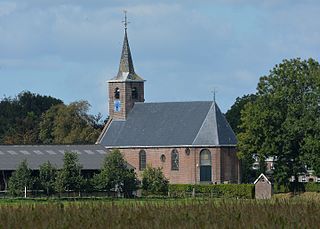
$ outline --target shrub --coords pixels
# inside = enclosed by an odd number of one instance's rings
[[[26,187],[27,189],[32,187],[34,181],[32,175],[32,171],[29,169],[28,164],[26,160],[23,160],[20,164],[15,172],[13,172],[13,173],[9,180],[9,194],[13,196],[18,196],[22,195],[23,192]]]
[[[133,192],[137,189],[137,181],[136,174],[133,169],[128,169],[128,165],[120,151],[116,149],[109,154],[105,157],[100,173],[95,175],[93,179],[93,183],[96,190],[101,191],[105,190],[109,192],[112,191],[122,193],[127,197],[131,197]]]
[[[168,191],[168,185],[169,181],[168,180],[164,175],[162,171],[162,168],[153,168],[149,166],[147,166],[147,168],[143,171],[142,176],[142,189],[144,190],[144,194],[162,195],[166,195]]]
[[[58,171],[57,176],[55,182],[55,187],[56,191],[60,193],[64,191],[78,191],[80,194],[81,188],[81,186],[83,182],[83,178],[81,174],[82,165],[79,163],[79,159],[77,153],[73,152],[65,152],[63,160],[63,165],[62,170]]]

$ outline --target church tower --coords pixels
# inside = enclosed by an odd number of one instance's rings
[[[125,27],[124,39],[123,43],[122,52],[120,60],[120,64],[118,73],[115,77],[108,81],[109,97],[109,113],[110,117],[114,120],[126,120],[128,114],[133,107],[135,102],[144,102],[144,80],[139,76],[135,73],[132,58],[128,40],[127,31],[127,18],[125,13],[125,19],[124,23]]]

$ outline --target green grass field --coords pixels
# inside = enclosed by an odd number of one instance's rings
[[[125,200],[99,199],[93,200],[85,199],[80,201],[56,200],[24,200],[12,199],[0,200],[0,228],[317,228],[320,224],[320,202],[319,195],[304,195],[299,197],[289,198],[285,194],[271,200],[261,201],[249,200],[215,199],[155,199]]]

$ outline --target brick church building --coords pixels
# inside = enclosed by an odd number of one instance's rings
[[[144,84],[145,80],[135,73],[127,35],[127,29],[125,28],[124,39],[118,74],[108,82],[109,106],[109,112],[110,118],[97,142],[108,149],[120,149],[128,163],[135,167],[138,175],[149,165],[153,167],[162,167],[164,174],[171,183],[193,184],[200,183],[240,183],[239,161],[236,155],[236,138],[234,133],[215,101],[145,103]]]

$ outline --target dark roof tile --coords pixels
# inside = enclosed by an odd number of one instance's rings
[[[123,121],[113,120],[103,134],[99,143],[110,148],[118,147],[157,146],[171,146],[192,145],[196,146],[203,145],[209,146],[230,145],[236,145],[236,139],[234,133],[216,104],[212,102],[204,101],[206,102],[178,102],[156,103],[137,103],[129,114],[127,120]]]

